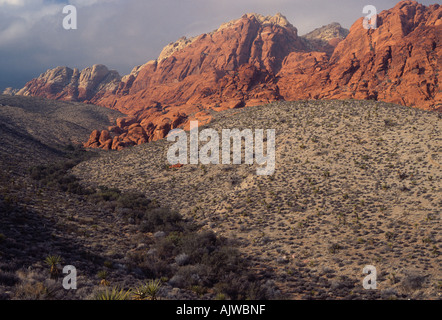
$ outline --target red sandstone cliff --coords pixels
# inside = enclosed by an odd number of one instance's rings
[[[436,5],[427,7],[412,1],[403,1],[390,10],[381,12],[378,16],[376,30],[363,29],[362,18],[355,22],[345,40],[338,44],[330,59],[323,54],[317,53],[291,53],[284,59],[282,70],[278,73],[280,94],[286,99],[344,99],[348,98],[363,99],[375,99],[430,110],[441,109],[442,95],[439,85],[439,73],[442,66],[442,52],[441,48],[442,32],[442,6]]]
[[[130,116],[119,120],[116,125],[103,132],[93,132],[86,146],[118,149],[163,138],[172,128],[188,125],[189,119],[198,119],[203,122],[210,121],[209,109],[218,110],[261,104],[280,99],[290,100],[305,99],[375,99],[430,110],[442,110],[442,94],[439,88],[439,74],[441,66],[442,6],[434,5],[427,7],[412,1],[402,1],[393,8],[378,14],[376,31],[363,29],[362,18],[355,22],[348,33],[335,23],[319,29],[303,37],[299,37],[296,29],[280,14],[268,17],[251,13],[223,25],[216,31],[189,39],[183,38],[165,47],[159,58],[136,68],[128,75],[122,78],[103,66],[95,66],[81,71],[64,68],[56,68],[31,81],[17,94],[36,95],[57,99],[68,99],[93,103],[120,110]]]

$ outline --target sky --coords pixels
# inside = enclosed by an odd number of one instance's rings
[[[360,17],[365,16],[361,11],[365,5],[374,5],[378,12],[394,7],[398,0],[158,0],[0,0],[0,93],[5,87],[21,88],[28,81],[49,69],[59,66],[82,69],[95,64],[105,64],[109,69],[116,70],[122,75],[128,74],[133,67],[157,58],[163,47],[183,36],[191,37],[217,29],[222,23],[239,18],[244,14],[254,12],[266,15],[273,15],[280,12],[298,29],[299,36],[332,22],[338,22],[347,29]],[[77,30],[67,30],[63,28],[63,21],[67,15],[62,12],[65,5],[73,5],[77,10]],[[418,1],[425,5],[440,3],[440,0]]]

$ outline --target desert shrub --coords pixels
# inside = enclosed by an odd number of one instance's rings
[[[109,188],[100,186],[97,191],[90,196],[91,200],[95,202],[102,202],[117,201],[121,195],[121,191],[119,189],[115,188]]]
[[[143,232],[168,231],[177,231],[182,230],[184,226],[184,222],[180,214],[165,208],[156,208],[149,210],[143,215],[142,220],[140,224],[140,230]]]
[[[342,249],[342,246],[341,245],[337,243],[332,243],[334,244],[329,245],[328,250],[330,253],[334,254],[338,252],[338,251]]]
[[[249,270],[248,263],[241,255],[238,249],[232,246],[224,239],[219,238],[211,231],[204,231],[202,232],[191,232],[183,234],[175,243],[173,249],[168,248],[167,252],[175,254],[175,261],[178,266],[177,270],[171,278],[171,283],[173,286],[190,289],[198,287],[198,292],[204,292],[208,288],[215,288],[219,294],[235,299],[261,299],[266,298],[265,290]],[[170,245],[172,241],[168,239]]]
[[[391,119],[384,119],[384,125],[387,127],[391,127],[396,126],[396,123]]]
[[[181,253],[175,257],[175,261],[179,266],[183,266],[187,264],[188,264],[189,260],[189,255],[185,253]]]
[[[189,289],[193,286],[203,286],[207,287],[211,286],[209,279],[210,270],[206,265],[200,264],[196,264],[194,265],[187,265],[180,268],[179,269],[171,280],[172,284],[177,287],[185,288]]]
[[[404,277],[402,281],[401,280],[401,285],[404,289],[408,291],[412,291],[420,289],[425,281],[426,277],[422,275],[416,273],[412,273],[408,272]]]
[[[260,285],[260,283],[249,274],[239,275],[236,273],[232,272],[225,275],[223,279],[215,286],[216,290],[220,293],[226,295],[233,300],[264,300],[272,298],[267,295],[264,287]]]
[[[155,246],[155,254],[161,259],[166,260],[170,260],[177,252],[177,246],[168,238],[163,238],[159,240],[158,240]]]
[[[134,267],[135,267],[142,271],[142,272],[146,278],[160,278],[164,277],[168,278],[174,275],[174,273],[168,260],[157,257],[147,257],[144,255],[142,260],[135,264]]]
[[[47,283],[40,281],[35,282],[26,282],[18,284],[15,287],[14,298],[20,300],[49,300],[54,298],[54,294],[56,290],[56,286],[54,282]]]
[[[181,243],[183,235],[183,233],[181,232],[175,231],[171,231],[166,237],[166,239],[170,240],[173,244],[177,246]],[[187,227],[189,227],[188,225]]]
[[[200,263],[202,259],[205,254],[209,254],[215,250],[217,243],[217,238],[215,234],[211,231],[202,231],[204,232],[191,233],[183,237],[180,244],[181,248],[181,251],[189,255],[189,259],[191,264]]]
[[[211,276],[214,281],[217,279],[221,279],[225,274],[239,270],[244,270],[246,266],[245,264],[245,260],[241,259],[239,251],[232,247],[224,246],[215,250],[209,254],[204,254],[201,259],[201,263],[210,267],[211,272]]]
[[[117,199],[117,206],[125,208],[142,210],[148,208],[150,208],[149,207],[151,203],[150,199],[147,199],[145,195],[140,193],[123,193],[123,195],[120,191],[120,195]]]

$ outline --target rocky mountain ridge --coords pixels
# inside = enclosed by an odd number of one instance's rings
[[[380,100],[428,110],[442,110],[442,96],[439,87],[439,74],[441,66],[442,7],[438,5],[425,6],[414,1],[401,1],[394,8],[379,13],[376,30],[363,29],[363,18],[357,19],[348,33],[335,23],[316,30],[302,37],[298,36],[297,29],[281,14],[266,17],[258,14],[246,14],[239,19],[228,22],[216,30],[190,39],[183,38],[165,47],[159,58],[137,67],[127,76],[122,77],[102,66],[94,66],[84,73],[83,81],[77,81],[78,76],[66,69],[57,68],[28,83],[18,94],[33,95],[65,100],[71,99],[100,105],[128,114],[128,118],[122,119],[104,132],[94,132],[85,146],[118,149],[163,138],[172,129],[178,126],[187,128],[190,120],[197,119],[204,123],[211,120],[210,112],[247,106],[254,106],[277,100],[323,99],[347,99]]]

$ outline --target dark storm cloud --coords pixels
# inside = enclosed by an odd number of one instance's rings
[[[123,75],[129,73],[132,67],[156,58],[165,45],[183,36],[192,36],[211,31],[223,23],[241,17],[244,13],[255,12],[270,16],[280,12],[285,15],[292,24],[298,28],[300,36],[318,27],[336,21],[348,29],[353,22],[363,15],[362,8],[368,4],[375,5],[379,11],[393,7],[397,1],[385,0],[311,0],[307,1],[291,0],[167,0],[156,1],[136,0],[76,0],[66,1],[44,0],[0,0],[0,90],[8,86],[22,87],[26,81],[51,68],[61,65],[82,68],[98,63],[104,64]],[[78,30],[68,30],[62,28],[63,13],[61,8],[68,3],[76,6],[78,11]],[[435,2],[427,1],[420,1],[427,5]]]

